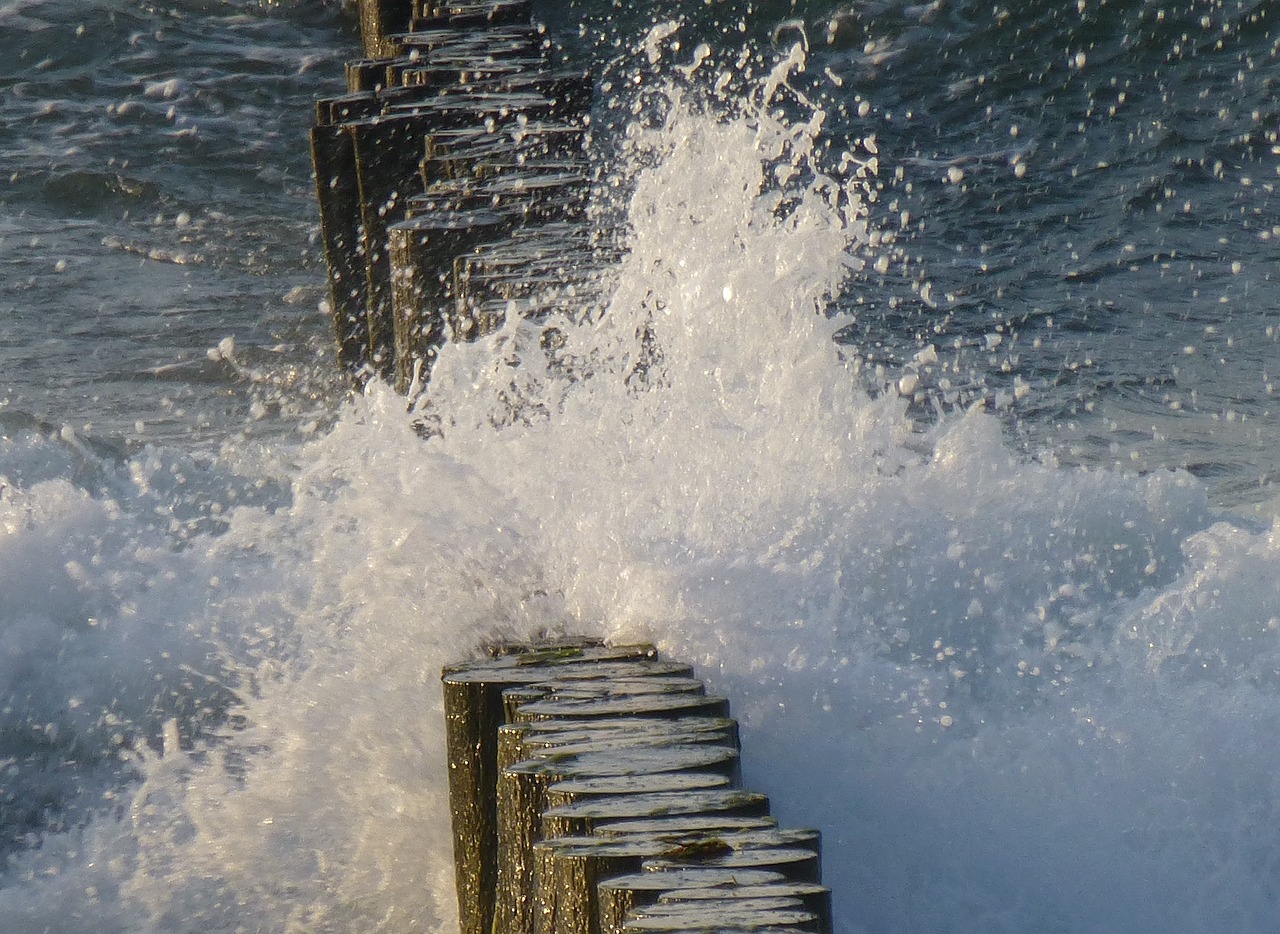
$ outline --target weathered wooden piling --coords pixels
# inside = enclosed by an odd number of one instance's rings
[[[408,392],[415,372],[428,377],[436,347],[449,338],[470,339],[481,333],[485,319],[473,314],[455,315],[451,281],[455,260],[481,242],[503,239],[513,227],[578,216],[586,196],[585,177],[577,175],[593,87],[589,77],[557,65],[545,30],[533,23],[529,0],[451,3],[428,0],[360,0],[360,19],[365,57],[348,64],[346,95],[320,102],[312,143],[339,362],[359,382],[376,375]],[[437,210],[411,213],[409,204],[429,189],[431,137],[470,131],[472,152],[450,151],[450,177],[470,179],[471,203],[446,220]],[[533,180],[531,162],[554,154],[561,178],[544,167]],[[503,178],[514,171],[527,175],[523,180]]]
[[[645,868],[662,869],[693,865],[709,868],[740,869],[771,869],[781,873],[790,881],[798,882],[821,883],[820,857],[814,850],[804,847],[762,847],[756,848],[733,849],[728,852],[715,852],[701,853],[691,857],[679,857],[660,856],[645,862]]]
[[[551,720],[581,720],[612,719],[628,716],[647,719],[677,719],[689,716],[726,717],[729,712],[729,703],[726,698],[710,695],[662,694],[651,697],[619,697],[554,699],[534,701],[517,708],[515,722],[533,722]]]
[[[353,374],[363,373],[369,363],[368,301],[365,254],[360,225],[361,208],[354,147],[351,139],[342,126],[327,121],[311,130],[311,145],[320,215],[321,236],[327,263],[332,317],[334,322],[338,364],[344,370]]]
[[[722,893],[736,887],[765,886],[777,884],[790,885],[780,873],[767,870],[737,870],[694,868],[682,868],[669,870],[652,870],[612,877],[600,882],[597,888],[597,914],[600,934],[619,934],[628,918],[635,909],[655,903],[667,895],[704,891]]]
[[[815,926],[821,934],[829,934],[832,929],[832,912],[831,889],[818,883],[778,881],[752,884],[740,879],[733,884],[715,888],[687,888],[662,892],[657,899],[659,904],[687,903],[696,906],[710,900],[739,900],[749,903],[750,908],[758,906],[756,899],[780,897],[794,899],[802,909],[812,913],[815,918]]]
[[[361,0],[359,5],[360,15],[360,25],[365,55],[371,58],[385,58],[394,54],[396,47],[390,37],[395,34],[407,32],[414,17],[414,0]]]
[[[653,858],[672,850],[670,840],[642,837],[612,839],[589,837],[568,837],[540,841],[534,847],[533,930],[519,934],[599,934],[598,884],[606,878],[639,871],[646,859]]]
[[[646,791],[625,796],[591,798],[549,808],[542,814],[542,822],[548,836],[580,836],[594,833],[596,826],[605,822],[636,819],[700,815],[761,817],[769,815],[769,800],[764,794],[738,788],[677,793]],[[663,828],[659,827],[653,831],[655,835],[663,835]]]
[[[463,934],[490,934],[496,878],[497,805],[496,801],[498,728],[504,723],[502,692],[507,687],[544,681],[554,673],[572,678],[572,670],[582,666],[584,678],[600,675],[598,666],[636,662],[635,671],[644,671],[644,663],[655,656],[651,646],[604,647],[583,642],[558,643],[545,648],[509,654],[447,669],[442,676],[455,856]],[[610,670],[615,676],[621,672],[616,668]]]
[[[451,667],[443,673],[460,909],[464,933],[475,934],[619,934],[630,925],[675,931],[686,920],[702,931],[709,916],[723,929],[830,932],[829,893],[821,885],[819,832],[777,828],[766,796],[739,787],[738,732],[725,700],[708,694],[686,665],[660,660],[650,646],[609,648],[581,641],[522,647],[473,663]],[[728,877],[775,886],[685,899],[664,897],[700,878],[707,883]],[[599,886],[605,879],[642,872],[658,882],[622,889]]]
[[[728,784],[737,772],[737,750],[709,745],[607,747],[603,745],[593,752],[528,760],[501,771],[498,782],[498,870],[497,921],[503,930],[530,930],[532,904],[528,894],[533,888],[532,845],[541,838],[559,836],[543,827],[552,788],[576,779],[630,778],[639,789],[666,789],[674,795],[672,775],[697,776],[685,779],[684,784],[698,787],[680,789],[685,795]],[[589,800],[599,800],[606,795],[594,795]],[[561,792],[572,800],[577,796]]]
[[[666,814],[655,817],[627,818],[612,818],[594,821],[591,829],[594,834],[602,836],[616,836],[634,833],[661,834],[684,837],[694,834],[712,835],[774,828],[778,825],[775,819],[767,815],[747,816],[722,813],[703,813],[686,816]]]
[[[724,788],[730,785],[730,776],[720,773],[679,771],[654,773],[580,777],[557,782],[546,787],[544,800],[548,809],[572,805],[582,799],[593,799],[601,796],[614,797],[645,793],[674,793]]]
[[[493,210],[432,211],[397,223],[389,229],[389,279],[391,299],[389,306],[375,305],[376,297],[370,296],[370,322],[391,320],[391,335],[371,326],[371,341],[376,359],[389,359],[396,389],[403,394],[430,369],[437,348],[444,342],[455,301],[451,275],[441,273],[441,268],[451,269],[452,257],[491,237],[499,235],[513,223],[516,215]]]
[[[665,837],[632,836],[612,839],[593,836],[553,838],[535,845],[535,934],[602,934],[598,886],[603,880],[664,862],[699,864],[710,858],[725,860],[731,854],[759,869],[776,870],[792,880],[806,860],[816,860],[816,854],[801,847],[787,847],[788,835],[783,831],[759,831],[760,838],[749,844],[732,835],[711,839],[691,839],[675,842]],[[781,906],[744,901],[734,902],[722,900],[717,927],[735,927],[741,924],[757,927],[773,927],[763,919]],[[692,918],[709,912],[710,905],[690,906],[678,903],[665,906],[655,904],[646,914],[655,916]],[[804,925],[815,930],[820,923],[817,915],[803,908],[801,900],[793,894],[787,908],[804,912]],[[802,919],[789,917],[783,926],[792,926]],[[633,912],[623,926],[640,915]]]
[[[776,905],[749,907],[729,905],[674,911],[658,911],[629,918],[622,928],[622,934],[725,934],[729,932],[812,932],[817,930],[818,920],[813,913],[790,905]]]

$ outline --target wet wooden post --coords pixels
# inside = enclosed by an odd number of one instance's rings
[[[322,239],[327,264],[331,307],[340,366],[346,373],[363,374],[368,364],[367,288],[365,247],[361,228],[362,208],[354,143],[346,128],[351,121],[367,118],[379,108],[375,94],[360,92],[317,101],[316,124],[310,132],[311,149]]]
[[[612,718],[588,720],[546,720],[504,724],[500,729],[500,741],[506,740],[505,752],[500,752],[499,767],[503,768],[540,755],[549,750],[575,751],[582,744],[606,740],[619,745],[653,746],[704,743],[740,750],[738,725],[732,718],[688,716],[667,720]]]
[[[370,58],[388,58],[395,54],[395,46],[390,38],[393,34],[408,32],[414,13],[414,0],[359,0],[360,27],[365,55]]]
[[[751,905],[759,904],[754,900],[779,897],[794,899],[802,909],[813,914],[815,918],[815,927],[819,934],[829,934],[832,930],[832,911],[831,890],[824,885],[808,882],[792,882],[781,880],[768,883],[750,883],[740,878],[732,885],[719,888],[688,888],[660,893],[657,900],[659,904],[688,904],[695,908],[698,904],[713,900],[739,900]]]
[[[629,918],[622,928],[622,934],[722,934],[766,931],[770,934],[783,931],[793,931],[803,934],[816,930],[818,920],[813,913],[796,906],[790,901],[784,900],[780,903],[752,906],[733,905],[701,906],[695,909],[661,910],[655,907]]]
[[[511,934],[599,934],[599,917],[596,888],[602,879],[639,871],[645,861],[671,849],[670,841],[644,837],[616,840],[588,837],[573,837],[540,841],[534,847],[534,923],[532,932],[511,932]]]
[[[542,646],[448,669],[442,674],[449,769],[449,781],[460,912],[463,934],[490,934],[497,874],[497,761],[498,731],[505,721],[502,692],[510,687],[535,683],[553,678],[620,676],[626,670],[641,674],[655,654],[651,645],[606,647],[581,640]]]
[[[598,918],[600,934],[619,934],[629,915],[635,909],[655,903],[665,895],[707,890],[721,893],[738,886],[764,886],[787,882],[780,873],[767,870],[738,870],[691,868],[669,870],[653,870],[612,877],[601,882],[597,890]]]
[[[540,652],[511,655],[445,671],[445,681],[460,904],[465,930],[486,934],[619,934],[627,925],[675,925],[712,913],[721,929],[781,927],[830,931],[829,893],[820,886],[820,837],[816,831],[776,829],[764,795],[737,788],[737,734],[723,698],[704,695],[701,683],[689,678],[687,668],[654,659],[650,648],[624,650],[562,645]],[[680,899],[617,894],[603,898],[597,884],[608,876],[641,870],[662,875],[691,870],[762,876],[782,888],[730,893],[690,906]],[[655,903],[642,917],[631,911],[643,901]]]
[[[813,851],[781,845],[736,849],[733,835],[718,838],[705,845],[695,840],[673,843],[669,837],[636,836],[611,839],[592,836],[552,838],[535,845],[536,908],[534,934],[602,934],[598,885],[608,878],[671,864],[717,868],[777,871],[789,880],[801,870],[797,868],[817,858]],[[741,922],[758,928],[771,925],[751,922],[751,918],[767,912],[730,905],[714,927],[729,929]],[[670,916],[683,912],[688,920],[705,911],[705,905],[686,909],[678,905],[653,912]],[[817,916],[799,906],[799,899],[789,895],[797,903],[792,909],[806,916],[789,919],[816,928]],[[726,863],[734,859],[733,865],[712,866],[714,862]],[[701,856],[705,850],[716,854],[710,857]]]
[[[391,345],[395,389],[404,394],[429,371],[438,347],[443,343],[453,303],[452,276],[442,270],[452,270],[452,258],[510,227],[510,217],[496,211],[440,211],[399,222],[389,229],[389,246],[392,323]]]
[[[604,743],[594,751],[530,760],[503,770],[498,779],[498,874],[497,919],[500,929],[508,931],[528,931],[532,929],[533,844],[545,836],[557,836],[552,832],[544,833],[543,820],[550,788],[566,780],[610,777],[616,779],[628,776],[636,787],[664,788],[677,784],[708,786],[714,784],[727,784],[736,768],[737,750],[707,745],[613,748]],[[684,774],[684,779],[672,779],[673,774]]]
[[[334,323],[339,366],[347,373],[359,373],[368,363],[367,291],[364,270],[365,261],[359,226],[360,207],[355,168],[355,154],[350,139],[340,126],[325,125],[311,129],[311,143],[318,203],[320,207],[321,233],[328,268],[331,311]]]
[[[740,869],[766,869],[778,871],[790,882],[821,883],[820,855],[814,850],[804,846],[767,846],[757,848],[733,849],[729,852],[718,852],[675,857],[661,856],[646,862],[646,868],[664,869],[695,865],[707,868]]]
[[[702,816],[763,818],[769,815],[770,806],[767,796],[753,791],[730,787],[681,793],[647,792],[608,798],[591,798],[549,808],[541,815],[547,837],[564,836],[581,836],[595,833],[596,827],[607,822],[653,818]],[[634,831],[640,833],[664,834],[664,828],[659,825],[650,831]],[[616,833],[610,836],[628,836]]]

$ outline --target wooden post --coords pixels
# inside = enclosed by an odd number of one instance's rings
[[[831,890],[824,885],[813,883],[780,881],[756,884],[738,880],[734,885],[715,888],[688,888],[664,892],[656,900],[661,904],[690,903],[696,905],[710,899],[735,899],[749,901],[760,898],[784,897],[796,899],[804,910],[811,912],[816,918],[816,929],[822,934],[830,934],[832,927],[832,909]]]
[[[325,252],[339,366],[347,373],[359,373],[367,367],[369,342],[364,248],[360,232],[361,211],[354,150],[351,139],[340,126],[323,125],[312,128],[310,135],[322,240]]]
[[[615,877],[600,881],[597,893],[599,934],[620,934],[625,921],[635,908],[653,904],[666,894],[704,891],[722,892],[736,886],[762,886],[785,882],[785,877],[775,871],[690,868],[652,870]]]
[[[736,849],[731,852],[712,855],[693,855],[685,857],[659,857],[646,862],[646,868],[663,869],[696,866],[708,868],[739,869],[767,869],[781,872],[789,881],[821,883],[820,857],[814,850],[802,847],[783,847]]]
[[[569,669],[628,661],[643,662],[654,657],[652,646],[627,646],[610,648],[582,643],[556,644],[447,669],[442,676],[454,845],[462,934],[490,934],[496,878],[496,800],[498,727],[503,723],[502,690],[509,686],[545,680],[551,670],[569,676]]]
[[[514,219],[512,214],[495,211],[453,211],[425,214],[395,224],[389,229],[392,338],[392,371],[397,392],[406,393],[416,377],[424,380],[446,335],[446,326],[453,306],[452,277],[441,270],[451,270],[453,257],[510,228]]]
[[[641,697],[658,694],[682,694],[705,695],[705,684],[691,677],[679,677],[650,675],[638,678],[620,678],[585,680],[551,680],[509,689],[504,692],[504,706],[507,722],[514,722],[520,705],[544,699],[588,699],[618,697]]]
[[[389,37],[394,34],[408,32],[413,15],[413,0],[359,0],[360,27],[365,55],[370,58],[384,58],[393,56],[396,48]]]
[[[583,751],[584,745],[607,740],[619,748],[626,746],[660,746],[686,744],[707,744],[740,749],[737,723],[729,718],[688,717],[671,720],[636,720],[616,719],[562,721],[556,720],[506,724],[499,729],[499,769],[554,751],[570,753]]]
[[[719,813],[693,815],[668,815],[640,818],[615,818],[593,821],[592,833],[602,836],[621,836],[635,833],[680,836],[703,834],[711,836],[777,828],[777,820],[767,815],[746,816]]]
[[[545,810],[541,816],[546,837],[577,836],[593,833],[597,824],[616,820],[701,815],[726,815],[756,817],[769,815],[768,796],[752,791],[731,788],[677,793],[652,793],[613,797],[591,798]]]
[[[724,697],[675,694],[641,698],[621,698],[546,700],[524,704],[517,712],[517,722],[562,719],[610,719],[629,716],[645,719],[676,719],[687,716],[728,717],[729,703]]]
[[[544,837],[558,836],[543,825],[550,787],[573,779],[612,778],[615,786],[622,787],[622,777],[630,778],[633,792],[640,789],[660,791],[684,784],[705,790],[709,785],[727,783],[736,763],[737,751],[728,748],[702,745],[619,748],[601,744],[599,751],[542,759],[533,759],[503,770],[498,779],[498,870],[496,920],[501,931],[530,931],[532,924],[533,844]],[[669,778],[675,772],[697,777]],[[697,794],[685,788],[684,794]],[[667,791],[669,797],[678,793]]]
[[[546,787],[545,798],[548,808],[567,806],[584,799],[594,799],[600,796],[612,797],[648,793],[674,793],[726,788],[730,786],[730,777],[721,773],[687,772],[669,772],[653,774],[581,777],[554,783]]]
[[[673,845],[669,838],[637,836],[617,839],[584,836],[549,839],[535,845],[535,891],[534,934],[602,934],[598,886],[605,879],[653,867],[666,869],[669,864],[699,866],[711,863],[708,858],[697,855],[700,851],[697,843]],[[813,851],[796,848],[765,846],[749,849],[733,849],[734,837],[726,837],[719,859],[727,865],[709,868],[777,871],[790,880],[806,857],[816,861]],[[733,928],[740,922],[759,929],[770,925],[752,922],[753,911],[732,906],[726,908],[720,925],[694,925],[694,929]],[[794,909],[806,918],[779,915],[774,919],[784,926],[817,926],[814,913]],[[699,911],[674,906],[655,913],[674,916],[682,913],[688,923]]]
[[[541,841],[534,846],[534,898],[532,931],[509,931],[504,934],[599,934],[597,886],[601,879],[639,871],[646,859],[653,858],[671,847],[668,841],[638,837],[617,840],[589,837],[573,837]]]
[[[622,934],[723,934],[727,932],[782,931],[786,930],[810,932],[816,930],[818,923],[816,915],[792,904],[792,900],[764,905],[712,904],[664,910],[661,906],[652,906],[637,911],[622,927]]]

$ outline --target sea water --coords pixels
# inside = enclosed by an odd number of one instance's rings
[[[1276,732],[1280,721],[1280,545],[1274,523],[1276,315],[1273,277],[1277,116],[1270,98],[1278,36],[1265,4],[925,4],[544,4],[539,16],[601,76],[596,145],[609,217],[626,229],[631,251],[613,272],[606,305],[445,349],[428,391],[411,405],[379,384],[350,399],[333,370],[304,138],[312,98],[333,92],[358,40],[337,7],[320,3],[3,1],[0,196],[0,784],[0,926],[6,931],[451,930],[455,923],[437,672],[487,639],[548,631],[652,639],[730,696],[743,727],[745,776],[788,825],[820,827],[839,931],[1273,931],[1280,918]]]

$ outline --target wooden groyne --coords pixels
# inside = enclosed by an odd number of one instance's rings
[[[741,787],[739,730],[725,698],[709,695],[688,666],[661,659],[652,646],[606,646],[588,639],[544,644],[495,646],[485,659],[448,667],[442,674],[448,743],[450,794],[462,934],[638,934],[642,932],[770,931],[831,932],[830,891],[821,884],[819,832],[778,828],[765,795]]]
[[[429,0],[366,0],[359,5],[366,58],[348,63],[346,93],[319,101],[311,141],[339,364],[358,381],[380,376],[404,392],[427,379],[438,347],[446,340],[470,341],[500,326],[509,312],[537,317],[561,308],[571,293],[574,310],[584,307],[601,270],[617,256],[585,222],[591,187],[587,146],[592,92],[590,76],[566,67],[544,29],[533,23],[529,0],[452,3]]]
[[[765,795],[741,787],[739,731],[725,698],[710,695],[689,666],[660,658],[652,646],[612,646],[580,639],[538,644],[493,646],[485,658],[448,667],[443,674],[454,851],[462,934],[640,934],[644,932],[831,932],[831,892],[821,885],[819,832],[778,828]],[[359,382],[381,377],[406,393],[425,383],[442,342],[476,340],[516,316],[583,315],[619,248],[588,221],[592,174],[588,151],[592,82],[565,65],[525,0],[449,3],[432,0],[360,0],[364,58],[348,64],[346,93],[318,102],[311,140],[339,363]]]

